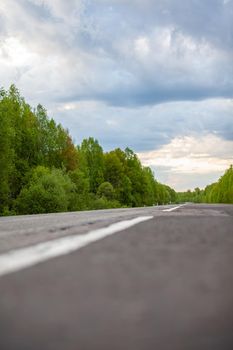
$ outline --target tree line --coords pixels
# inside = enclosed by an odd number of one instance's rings
[[[223,176],[221,176],[217,182],[206,186],[204,190],[197,188],[193,191],[189,190],[185,192],[181,192],[177,193],[177,201],[180,202],[208,203],[226,203],[233,204],[233,170],[232,165],[225,172]]]
[[[176,192],[170,187],[160,183],[155,179],[153,173],[149,167],[143,167],[135,153],[129,148],[122,150],[118,148],[109,152],[104,152],[98,141],[92,137],[83,140],[81,144],[76,147],[68,131],[47,116],[46,110],[39,104],[34,110],[21,96],[16,87],[12,85],[8,90],[0,89],[0,215],[29,214],[110,208],[148,206],[176,202],[177,198]]]

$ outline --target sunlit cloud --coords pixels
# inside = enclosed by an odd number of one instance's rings
[[[208,185],[207,179],[212,178],[212,174],[222,174],[233,162],[233,141],[224,140],[212,134],[201,136],[202,137],[194,136],[175,137],[171,142],[157,150],[153,151],[138,153],[139,158],[145,166],[150,166],[155,169],[159,169],[160,175],[170,179],[170,183],[179,190],[180,186],[184,189],[184,181],[181,179],[188,178],[197,179],[201,180],[202,186]]]
[[[37,56],[37,55],[27,48],[18,38],[14,37],[10,37],[6,38],[2,43],[2,44],[0,48],[0,57],[1,63],[6,65],[12,68],[12,66],[15,67],[21,67],[29,64],[36,60]]]
[[[229,165],[233,163],[233,141],[224,140],[214,135],[209,134],[201,137],[195,136],[176,137],[168,144],[161,147],[160,149],[153,151],[138,153],[138,155],[144,165],[150,166],[169,167],[169,171],[173,173],[179,173],[202,174],[209,173],[213,171],[224,171]]]

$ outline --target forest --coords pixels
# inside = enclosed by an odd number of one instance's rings
[[[151,169],[143,166],[135,153],[129,148],[122,150],[118,148],[105,153],[98,141],[91,137],[82,141],[80,145],[75,145],[68,131],[48,117],[46,110],[40,104],[34,109],[27,103],[13,84],[8,91],[1,89],[0,94],[0,215],[30,214],[128,207],[135,207],[186,202],[233,203],[233,171],[231,166],[217,183],[211,184],[203,190],[197,188],[193,191],[178,193],[168,186],[160,183],[156,180]]]
[[[176,202],[176,194],[173,189],[156,181],[150,168],[142,166],[136,154],[129,148],[122,150],[118,148],[109,152],[104,152],[98,141],[91,137],[83,140],[80,145],[75,145],[68,131],[47,116],[46,110],[39,104],[34,110],[21,96],[16,87],[12,85],[8,91],[1,89],[0,94],[0,215],[30,214],[111,208],[148,206]]]

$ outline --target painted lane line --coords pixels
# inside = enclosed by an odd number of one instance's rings
[[[171,208],[163,210],[163,212],[170,212],[175,210],[185,205],[184,204]]]
[[[115,223],[107,227],[98,229],[91,231],[84,235],[68,236],[54,240],[49,241],[41,243],[28,247],[20,249],[10,251],[0,256],[0,276],[15,272],[28,267],[32,266],[36,264],[50,259],[58,256],[65,255],[106,237],[123,230],[133,226],[139,223],[149,220],[153,218],[153,216],[142,216],[136,218]]]

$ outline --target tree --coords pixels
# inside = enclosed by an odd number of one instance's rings
[[[96,193],[99,186],[103,181],[104,183],[104,157],[102,148],[99,144],[98,141],[91,137],[88,139],[84,139],[82,143],[80,148],[80,152],[82,153],[85,158],[87,166],[89,180],[90,182],[90,188],[91,192]]]
[[[111,152],[105,154],[104,159],[105,165],[104,169],[105,169],[104,177],[106,181],[110,182],[115,189],[119,189],[121,187],[122,183],[122,179],[124,175],[124,169],[123,165],[116,152],[115,151],[111,151]]]
[[[233,171],[232,164],[230,167],[219,180],[216,187],[215,186],[215,190],[213,194],[214,198],[213,199],[215,200],[217,196],[219,204],[220,203],[233,203]]]
[[[90,206],[91,197],[89,193],[90,189],[90,187],[89,178],[87,178],[85,173],[78,169],[69,172],[68,174],[71,180],[75,187],[73,192],[72,193],[69,207],[68,209],[73,211],[80,210],[84,210],[89,208]]]
[[[14,169],[14,151],[13,144],[15,135],[14,132],[13,118],[14,114],[14,106],[10,98],[10,93],[8,93],[2,89],[0,91],[0,213],[7,209],[11,202],[10,179]],[[13,92],[14,88],[12,85],[9,91]]]
[[[143,191],[143,176],[142,167],[140,162],[137,156],[131,149],[127,148],[126,147],[125,153],[125,157],[126,163],[125,161],[126,174],[129,179],[131,183],[132,189],[132,205],[135,207],[143,205],[143,197],[142,199]]]

